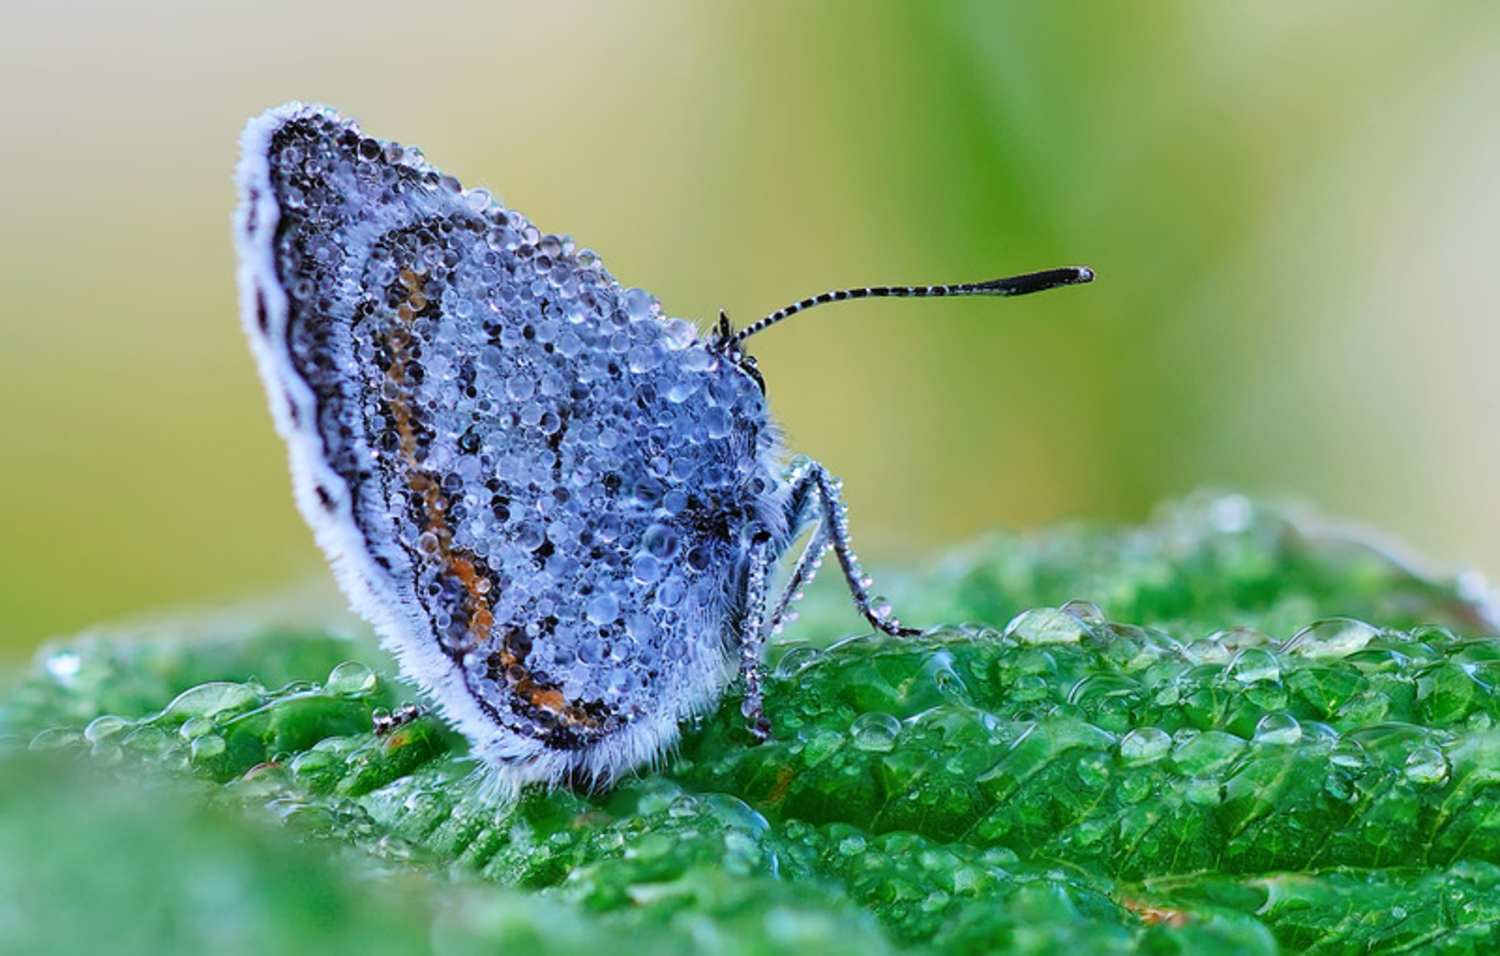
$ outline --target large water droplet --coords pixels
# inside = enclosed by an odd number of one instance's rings
[[[247,685],[233,682],[208,682],[186,690],[173,700],[164,711],[162,715],[184,719],[195,716],[212,716],[224,711],[244,708],[252,705],[258,701],[258,694]]]
[[[1296,633],[1283,648],[1288,652],[1316,659],[1342,658],[1363,649],[1379,635],[1379,630],[1362,621],[1348,618],[1329,618],[1318,621]]]
[[[1253,734],[1253,743],[1263,746],[1285,746],[1300,743],[1304,732],[1299,721],[1288,713],[1266,714],[1258,723]]]
[[[1428,747],[1419,749],[1411,753],[1406,760],[1404,770],[1406,777],[1414,783],[1429,786],[1441,784],[1446,781],[1451,767],[1440,749]]]
[[[1273,653],[1265,649],[1252,647],[1241,651],[1229,665],[1226,672],[1237,681],[1246,684],[1253,684],[1261,682],[1274,682],[1280,680],[1281,672],[1279,662]]]
[[[1004,635],[1022,643],[1037,645],[1078,643],[1088,632],[1087,626],[1075,616],[1055,608],[1035,608],[1023,612],[1011,620],[1005,628]]]
[[[371,693],[378,685],[378,677],[368,665],[355,661],[344,661],[333,668],[329,675],[325,684],[325,692],[331,695],[341,695],[359,696]]]
[[[84,728],[83,735],[90,744],[97,744],[116,736],[134,726],[134,722],[117,715],[104,715],[94,719]]]
[[[1156,762],[1166,756],[1172,745],[1172,739],[1164,730],[1154,727],[1140,727],[1125,735],[1119,743],[1120,758],[1128,765],[1142,765]]]
[[[1085,600],[1070,600],[1061,606],[1059,610],[1074,617],[1081,622],[1088,625],[1101,625],[1106,623],[1106,617],[1102,609],[1093,602]]]
[[[787,648],[778,661],[773,672],[775,677],[779,679],[788,679],[793,677],[822,657],[822,651],[807,644],[797,644]]]
[[[901,727],[900,723],[894,716],[881,712],[868,712],[857,718],[850,726],[850,733],[853,744],[858,749],[869,752],[889,752],[894,749]]]
[[[1173,762],[1183,771],[1190,774],[1210,774],[1226,768],[1237,759],[1247,745],[1245,740],[1235,735],[1219,731],[1205,731],[1179,743],[1172,753]]]

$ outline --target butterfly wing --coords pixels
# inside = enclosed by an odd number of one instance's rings
[[[510,789],[529,781],[606,780],[659,754],[676,737],[678,720],[715,702],[733,671],[736,628],[744,612],[745,539],[763,529],[782,535],[774,434],[758,387],[638,290],[624,291],[593,256],[428,166],[415,151],[364,136],[355,124],[324,108],[291,104],[251,122],[244,135],[237,231],[243,316],[290,456],[298,502],[356,609],[373,623],[402,664]]]

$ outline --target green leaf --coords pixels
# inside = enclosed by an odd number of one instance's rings
[[[951,622],[910,640],[864,634],[827,644],[844,611],[836,586],[809,596],[796,641],[777,647],[766,699],[774,738],[754,747],[733,697],[690,730],[671,761],[604,794],[531,793],[509,806],[494,801],[466,758],[464,741],[425,716],[380,737],[371,721],[408,697],[372,644],[317,631],[233,630],[205,641],[93,637],[48,648],[0,712],[0,943],[26,952],[297,951],[582,951],[719,952],[850,951],[1186,953],[1473,951],[1500,943],[1500,648],[1474,587],[1418,574],[1373,549],[1232,495],[1179,503],[1142,529],[1057,531],[969,546],[920,578],[885,580],[907,614]]]

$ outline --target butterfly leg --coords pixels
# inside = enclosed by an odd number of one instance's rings
[[[410,704],[405,704],[388,713],[377,712],[372,719],[372,729],[376,736],[384,737],[428,714],[430,710],[425,706],[421,706]]]
[[[790,606],[801,598],[804,588],[816,575],[831,544],[824,522],[819,522],[814,528],[807,544],[799,556],[772,609],[767,617],[769,624],[766,629],[768,634],[776,634],[796,617],[796,611]]]
[[[752,734],[762,741],[769,737],[771,726],[763,711],[763,651],[767,633],[776,633],[792,616],[791,606],[820,568],[823,558],[830,549],[835,553],[856,608],[877,630],[896,636],[914,636],[921,631],[904,627],[890,614],[890,607],[871,598],[868,581],[850,545],[846,511],[837,482],[820,463],[805,459],[795,465],[789,477],[791,489],[787,504],[788,527],[794,535],[809,523],[814,523],[811,535],[767,614],[767,575],[771,558],[770,538],[757,539],[750,547],[745,616],[739,642],[741,673],[745,682],[745,694],[741,707]]]
[[[768,739],[771,730],[770,723],[763,713],[762,658],[765,641],[764,619],[766,603],[766,580],[770,558],[770,535],[762,534],[750,544],[745,616],[739,641],[740,671],[745,683],[745,693],[741,705],[741,710],[748,723],[748,729],[760,742]]]
[[[774,633],[785,621],[791,603],[797,599],[819,569],[823,557],[830,548],[837,557],[856,610],[876,629],[894,636],[913,636],[921,631],[902,626],[883,602],[878,602],[869,594],[870,583],[850,545],[847,521],[847,508],[842,499],[839,482],[819,462],[804,459],[794,465],[790,476],[791,492],[787,504],[788,525],[794,532],[816,521],[807,546],[799,557],[769,616],[770,630]]]

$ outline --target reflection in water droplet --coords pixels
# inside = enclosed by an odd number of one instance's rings
[[[1405,776],[1413,782],[1422,785],[1437,785],[1446,781],[1450,771],[1450,767],[1443,753],[1436,748],[1421,748],[1411,753],[1405,763]]]
[[[958,674],[950,667],[943,666],[932,670],[932,679],[937,690],[945,698],[957,700],[964,700],[969,690]]]
[[[234,710],[252,705],[258,701],[258,694],[247,685],[229,682],[208,682],[186,690],[171,702],[164,711],[162,716],[173,716],[183,720],[193,716],[212,716],[227,710]]]
[[[83,735],[90,744],[97,744],[121,733],[134,725],[132,721],[118,715],[104,715],[94,719],[84,728]]]
[[[1284,746],[1297,744],[1302,740],[1303,728],[1295,718],[1288,714],[1268,714],[1261,718],[1254,731],[1253,743],[1263,746]]]
[[[1317,659],[1342,658],[1363,649],[1379,635],[1379,630],[1362,621],[1349,618],[1328,618],[1316,622],[1298,632],[1283,647],[1288,652]]]
[[[1025,675],[1018,678],[1013,682],[1009,696],[1013,700],[1019,702],[1032,702],[1045,699],[1050,696],[1050,688],[1045,678],[1038,675]]]
[[[773,672],[776,679],[790,679],[822,657],[822,650],[806,644],[795,644],[787,648],[778,661]]]
[[[1172,739],[1164,730],[1154,727],[1144,727],[1133,730],[1120,740],[1119,747],[1121,759],[1128,765],[1137,765],[1153,763],[1163,758],[1171,749]]]
[[[179,726],[178,733],[183,739],[190,740],[215,731],[217,724],[213,719],[205,717],[192,717],[185,721]]]
[[[377,676],[368,665],[355,661],[344,661],[334,667],[328,676],[325,686],[325,692],[330,695],[341,696],[345,695],[356,696],[369,694],[374,690],[378,682]]]
[[[1106,621],[1106,617],[1102,609],[1096,604],[1090,601],[1082,600],[1071,600],[1062,605],[1060,609],[1063,613],[1068,614],[1087,625],[1103,625]]]
[[[1274,643],[1272,638],[1264,632],[1255,628],[1246,626],[1237,626],[1213,632],[1206,640],[1214,642],[1232,651],[1236,651],[1251,647],[1261,647]]]
[[[894,716],[881,712],[870,712],[861,715],[850,725],[850,733],[853,744],[858,749],[869,752],[889,752],[894,749],[902,725]]]
[[[1275,643],[1268,634],[1249,627],[1235,627],[1214,632],[1207,637],[1187,644],[1183,650],[1184,656],[1194,664],[1225,664],[1234,658],[1237,652],[1246,648],[1267,646]]]
[[[1279,681],[1281,677],[1281,669],[1276,657],[1273,653],[1265,649],[1252,647],[1241,651],[1228,666],[1227,673],[1236,680],[1245,684]]]
[[[1325,780],[1323,789],[1329,796],[1339,801],[1348,801],[1352,799],[1355,792],[1347,775],[1338,773],[1330,773]]]
[[[1005,629],[1005,635],[1022,643],[1040,645],[1078,643],[1088,632],[1088,628],[1079,618],[1054,608],[1035,608],[1021,613],[1011,620]]]
[[[1184,772],[1192,774],[1209,774],[1225,768],[1235,761],[1247,746],[1246,741],[1238,736],[1220,731],[1206,731],[1190,738],[1180,741],[1175,748],[1172,755],[1173,762]]]
[[[1367,761],[1367,756],[1363,747],[1358,741],[1346,737],[1338,741],[1330,751],[1329,760],[1333,765],[1348,769],[1356,769],[1364,767]]]
[[[214,758],[224,753],[227,748],[227,744],[223,737],[218,735],[204,735],[194,739],[190,746],[190,752],[193,761],[198,762]]]

